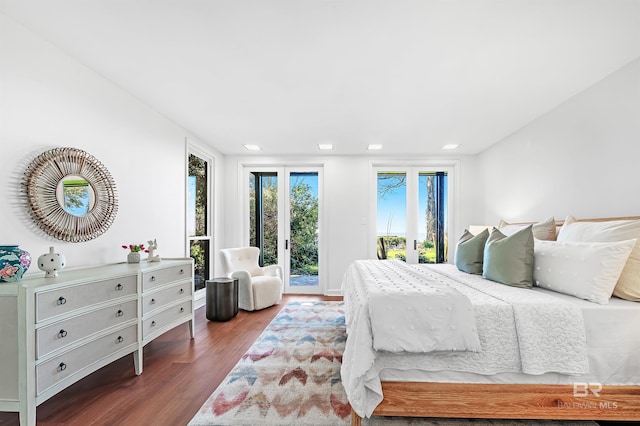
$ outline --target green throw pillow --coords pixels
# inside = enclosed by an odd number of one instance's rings
[[[530,288],[533,286],[534,240],[532,232],[532,225],[527,227],[507,237],[495,228],[491,232],[484,249],[484,258],[483,277],[490,280],[515,287]]]
[[[489,231],[486,229],[474,236],[474,235],[466,229],[460,238],[457,245],[454,257],[454,261],[457,268],[461,271],[472,274],[482,274],[483,270],[483,256],[485,244],[489,236]]]

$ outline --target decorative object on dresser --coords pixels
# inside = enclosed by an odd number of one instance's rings
[[[193,288],[193,259],[182,259],[165,259],[163,263],[139,264],[122,263],[66,271],[53,278],[40,278],[30,277],[20,282],[0,286],[0,331],[5,342],[0,347],[0,411],[19,411],[21,426],[33,426],[36,422],[36,406],[96,370],[126,355],[133,354],[135,374],[141,374],[143,369],[143,347],[158,336],[179,325],[188,322],[192,339],[194,335]]]
[[[127,249],[131,250],[130,251],[127,257],[127,263],[139,263],[141,259],[140,251],[147,251],[144,246],[144,244],[130,244],[128,245],[122,245],[122,248]]]
[[[59,147],[44,152],[36,157],[25,170],[22,182],[22,191],[26,194],[29,214],[37,226],[45,233],[57,239],[70,242],[85,242],[101,235],[113,224],[118,208],[115,183],[106,167],[93,156],[79,149],[67,147]]]
[[[152,240],[148,240],[148,248],[146,251],[148,254],[147,261],[150,262],[158,262],[161,260],[160,256],[155,254],[155,249],[156,251],[158,247],[156,239]]]
[[[66,263],[66,259],[64,255],[54,252],[54,248],[52,245],[49,249],[49,253],[39,256],[37,264],[39,269],[46,272],[45,277],[52,278],[57,277],[59,271],[65,267]]]
[[[28,269],[31,263],[31,259],[30,255],[27,251],[20,249],[18,245],[0,245],[0,282],[13,282],[21,280],[22,276]]]

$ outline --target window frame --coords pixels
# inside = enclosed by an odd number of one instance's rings
[[[184,221],[185,237],[185,257],[191,257],[191,241],[208,241],[209,245],[208,267],[208,279],[212,279],[215,268],[215,258],[214,253],[216,252],[214,232],[214,201],[215,191],[214,182],[215,158],[211,155],[187,139],[185,155],[185,217]],[[207,231],[206,235],[200,236],[190,236],[188,233],[188,215],[189,159],[191,154],[207,162],[207,210],[206,225]],[[202,307],[205,303],[206,289],[202,288],[194,292],[194,298],[195,308]]]
[[[460,192],[459,187],[460,177],[460,161],[448,159],[435,159],[431,160],[413,161],[369,160],[369,200],[370,210],[367,252],[370,259],[377,259],[377,179],[379,171],[399,171],[408,173],[412,169],[426,169],[421,171],[447,171],[448,187],[448,213],[449,217],[448,224],[449,252],[447,256],[447,263],[453,263],[453,251],[455,246],[452,242],[452,238],[456,236],[460,223],[459,200]],[[407,213],[417,205],[417,191],[414,195],[407,193]],[[414,201],[412,197],[416,197]]]

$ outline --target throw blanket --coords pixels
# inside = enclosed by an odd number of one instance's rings
[[[356,269],[360,278],[361,289],[368,304],[368,311],[371,322],[374,349],[393,352],[480,351],[480,345],[472,306],[468,297],[441,281],[425,275],[400,261],[378,261],[364,260],[355,262],[350,267]]]
[[[406,370],[415,369],[430,371],[448,370],[489,375],[505,372],[539,375],[548,372],[553,372],[572,375],[589,372],[585,332],[581,309],[554,297],[531,290],[514,288],[486,280],[479,276],[462,273],[450,265],[404,265],[427,279],[443,282],[469,298],[472,302],[481,349],[477,352],[436,353],[393,353],[375,350],[373,344],[372,320],[368,312],[366,294],[362,286],[363,277],[357,268],[350,267],[343,278],[343,292],[345,300],[347,330],[348,334],[341,371],[342,380],[353,409],[361,416],[369,417],[382,399],[382,393],[379,374],[382,369],[391,368]]]

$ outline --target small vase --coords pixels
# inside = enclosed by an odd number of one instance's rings
[[[5,245],[0,247],[0,281],[9,282],[19,281],[30,266],[31,262],[31,257],[29,253],[19,248],[19,245]]]
[[[53,278],[58,276],[58,271],[64,268],[66,263],[66,259],[64,255],[56,253],[54,253],[54,247],[49,247],[49,253],[39,256],[37,264],[39,269],[46,272],[45,277],[48,278]]]
[[[139,263],[141,258],[140,253],[141,252],[130,252],[127,257],[127,263]]]

